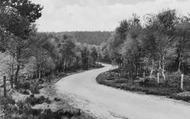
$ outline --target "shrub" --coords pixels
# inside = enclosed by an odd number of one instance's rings
[[[48,99],[50,98],[46,98],[43,96],[38,97],[40,98],[33,97],[35,96],[31,96],[27,98],[25,102],[33,106],[37,104],[41,104],[45,102],[46,103],[50,104],[52,102]]]
[[[40,88],[38,84],[37,83],[33,83],[30,88],[31,92],[34,94],[39,94],[40,93],[39,90]]]
[[[29,82],[26,82],[22,83],[18,83],[18,84],[16,88],[17,89],[30,89],[30,83]]]
[[[14,105],[15,103],[15,102],[12,98],[8,96],[9,97],[4,98],[6,97],[1,97],[0,100],[0,104],[3,105],[11,104]]]
[[[139,83],[141,85],[139,86],[150,87],[158,87],[159,84],[155,81],[157,80],[152,80],[148,78],[145,79],[145,80]]]
[[[114,83],[127,83],[128,82],[127,79],[121,78],[122,79],[119,78],[117,79],[116,79]]]

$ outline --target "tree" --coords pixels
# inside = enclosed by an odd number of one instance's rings
[[[183,64],[184,64],[186,60],[185,60],[188,56],[188,54],[189,50],[190,50],[188,46],[189,46],[190,40],[189,42],[190,27],[190,23],[187,21],[180,23],[176,25],[176,31],[177,33],[175,34],[178,34],[176,46],[177,59],[176,60],[178,65],[177,68],[178,72],[183,73],[181,72],[185,73],[185,68],[184,70]]]
[[[146,29],[145,28],[144,32],[146,35],[145,34],[142,40],[143,40],[142,44],[143,42],[143,47],[145,55],[144,62],[147,70],[150,72],[149,77],[152,78],[153,78],[153,73],[156,69],[156,65],[155,65],[158,60],[157,61],[158,57],[158,51],[157,47],[156,38],[152,32],[150,30]]]
[[[96,48],[94,46],[91,50],[91,53],[90,54],[92,58],[92,64],[95,64],[98,58],[98,54]]]
[[[27,48],[30,43],[28,41],[29,36],[32,29],[32,25],[40,16],[41,18],[41,12],[42,8],[40,5],[32,3],[31,1],[27,0],[8,0],[10,1],[5,0],[1,0],[2,8],[3,9],[0,14],[0,25],[4,30],[3,36],[4,35],[8,34],[10,37],[10,35],[14,37],[14,39],[16,50],[13,56],[16,60],[17,62],[17,66],[14,76],[15,74],[15,84],[17,84],[17,80],[19,72],[21,68],[22,60],[22,54],[26,48]],[[6,43],[5,46],[10,42],[8,41],[4,42]]]
[[[151,33],[148,37],[150,36],[150,40],[152,39],[153,42],[152,43],[150,42],[153,47],[154,45],[154,49],[151,49],[151,52],[148,52],[152,54],[152,56],[155,56],[154,52],[158,56],[157,59],[160,59],[158,60],[157,61],[157,79],[159,83],[159,76],[161,73],[165,81],[166,78],[165,73],[165,68],[167,55],[173,40],[175,38],[174,31],[175,30],[174,27],[176,23],[176,15],[175,10],[168,10],[163,12],[162,12],[157,15],[152,17],[146,29],[147,29],[149,33]],[[154,57],[150,58],[154,60],[152,60],[152,64],[153,64],[155,63],[154,59],[155,59]],[[145,49],[147,50],[147,46]],[[147,31],[146,34],[148,34]],[[151,72],[152,73],[153,69]]]
[[[72,58],[74,57],[74,51],[75,45],[72,40],[72,37],[68,38],[70,37],[67,37],[62,45],[62,49],[60,51],[62,55],[63,64],[64,70],[64,71],[68,71],[66,70],[70,67],[69,64],[70,66],[72,62]]]
[[[123,73],[123,70],[129,78],[134,79],[138,76],[142,76],[142,74],[148,73],[150,78],[154,78],[153,75],[157,74],[157,82],[160,83],[160,75],[166,81],[166,70],[170,71],[169,66],[173,63],[178,64],[178,70],[189,66],[187,65],[188,59],[188,44],[189,46],[188,38],[188,34],[189,29],[187,27],[188,17],[184,17],[184,20],[180,17],[178,18],[175,10],[167,10],[155,15],[149,15],[146,22],[145,26],[142,27],[140,21],[138,17],[134,15],[132,19],[122,21],[119,27],[117,27],[114,33],[109,39],[107,44],[102,46],[102,51],[106,52],[111,60],[116,62]],[[172,61],[176,58],[176,62]],[[181,66],[182,63],[185,66]]]
[[[87,48],[88,47],[84,47],[81,51],[82,65],[83,69],[88,69],[89,65],[88,67],[89,61],[89,52]]]
[[[125,20],[121,22],[119,27],[117,28],[116,29],[115,34],[110,38],[108,47],[111,55],[112,59],[113,60],[121,67],[125,74],[129,74],[129,76],[131,79],[136,78],[139,72],[141,56],[141,45],[139,37],[141,35],[142,27],[140,24],[140,20],[139,19],[137,16],[133,16],[133,18],[127,21],[128,20]]]

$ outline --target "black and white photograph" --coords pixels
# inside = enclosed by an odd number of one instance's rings
[[[190,119],[190,0],[0,0],[0,119]]]

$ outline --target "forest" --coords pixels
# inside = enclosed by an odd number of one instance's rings
[[[175,9],[164,10],[156,14],[148,14],[144,16],[140,16],[133,14],[131,18],[121,21],[119,25],[113,32],[101,31],[51,32],[39,32],[36,23],[37,20],[42,17],[42,5],[34,3],[30,0],[0,0],[0,119],[2,111],[4,119],[60,119],[64,118],[69,119],[77,118],[82,119],[95,119],[79,109],[69,105],[67,101],[63,101],[58,97],[54,91],[53,85],[58,81],[65,77],[74,73],[94,69],[102,68],[104,66],[100,62],[112,65],[118,67],[113,70],[102,73],[95,80],[101,84],[129,91],[142,92],[149,94],[160,95],[190,102],[190,19],[190,15],[179,15]],[[67,106],[63,109],[53,112],[48,106],[54,104]],[[43,107],[39,109],[33,109],[36,104],[48,104],[47,109]],[[41,89],[51,89],[47,96],[41,95]],[[14,98],[13,93],[17,99],[19,96],[26,97],[18,101]],[[97,82],[93,88],[99,88]],[[188,90],[188,95],[183,96]],[[55,96],[52,100],[52,95]]]
[[[0,119],[1,117],[1,111],[5,112],[4,119],[24,119],[26,118],[33,119],[35,114],[36,118],[45,119],[49,118],[54,119],[61,118],[61,116],[68,116],[64,113],[68,113],[71,115],[77,115],[83,117],[74,109],[66,108],[70,112],[64,112],[60,115],[52,112],[47,112],[50,110],[46,110],[44,114],[39,115],[43,110],[35,110],[30,108],[36,104],[47,102],[51,102],[43,96],[39,97],[34,96],[40,93],[40,89],[44,88],[46,83],[50,83],[63,77],[70,73],[76,72],[82,70],[87,70],[93,68],[98,68],[102,65],[95,63],[98,59],[98,46],[93,45],[85,44],[78,42],[74,35],[67,34],[51,33],[45,33],[39,32],[37,27],[36,22],[42,15],[43,7],[39,4],[34,3],[29,0],[1,0],[0,3],[0,77]],[[11,94],[15,92],[21,95],[28,95],[28,97],[25,101],[17,102],[14,99]],[[59,99],[55,97],[54,101]]]
[[[27,6],[21,6],[19,5],[24,1],[20,1],[21,3],[7,3],[15,6],[12,7],[16,10],[19,6],[18,12],[20,13],[14,13],[14,11],[8,11],[11,13],[2,13],[0,22],[2,27],[1,30],[1,42],[0,46],[2,57],[2,62],[6,60],[6,62],[3,67],[5,68],[0,72],[10,78],[12,77],[15,84],[20,83],[17,79],[21,77],[32,78],[40,78],[51,74],[52,73],[54,74],[71,70],[80,69],[78,68],[85,69],[95,66],[98,56],[97,50],[98,50],[97,46],[90,45],[81,43],[76,40],[75,36],[66,34],[50,33],[39,33],[34,22],[41,16],[41,12],[42,8],[41,6],[30,3],[31,2],[23,3]],[[33,7],[26,13],[23,9],[26,7]],[[23,14],[23,16],[15,16],[18,14]],[[6,16],[8,18],[3,20]],[[26,26],[22,25],[26,23]],[[15,14],[14,16],[11,14]],[[35,14],[32,13],[35,12]]]
[[[84,43],[92,45],[96,45],[98,46],[102,43],[107,41],[109,38],[112,32],[104,31],[77,31],[75,32],[70,32],[56,33],[60,35],[60,34],[64,34],[71,35],[79,42],[84,44]]]
[[[190,15],[184,16],[177,14],[176,10],[166,10],[156,14],[149,14],[144,16],[143,23],[140,17],[134,14],[129,20],[123,20],[112,35],[107,42],[102,44],[103,61],[107,62],[111,62],[118,65],[119,69],[109,72],[105,73],[97,79],[99,83],[105,84],[111,86],[127,90],[132,90],[141,91],[145,92],[149,94],[153,94],[171,96],[172,94],[190,90],[189,84],[190,62]],[[187,100],[190,100],[189,96]]]

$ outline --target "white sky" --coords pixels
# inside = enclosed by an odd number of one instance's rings
[[[50,32],[55,31],[53,32],[65,31],[111,31],[115,29],[119,24],[120,21],[124,19],[128,19],[133,15],[131,14],[135,13],[140,16],[142,16],[149,13],[157,13],[164,10],[169,8],[171,9],[175,8],[179,14],[185,14],[190,13],[190,0],[32,0],[40,4],[45,7],[44,8],[42,17],[37,21],[39,31],[48,31]]]

